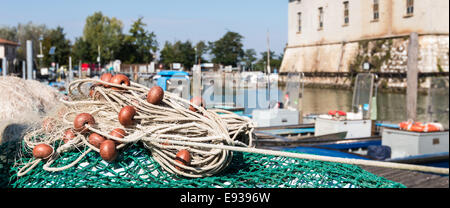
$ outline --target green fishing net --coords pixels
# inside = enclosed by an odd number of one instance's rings
[[[97,152],[90,152],[76,165],[66,170],[59,172],[48,172],[42,169],[43,161],[26,175],[18,178],[16,174],[20,167],[14,164],[23,164],[32,160],[32,155],[23,150],[23,145],[8,143],[0,146],[0,187],[15,188],[78,188],[82,187],[93,188],[212,188],[340,188],[405,188],[403,184],[396,183],[370,173],[357,166],[336,163],[306,160],[266,155],[234,152],[232,163],[221,173],[215,176],[195,179],[181,177],[167,172],[154,160],[143,146],[138,144],[133,145],[123,151],[115,163],[107,163],[103,161]],[[81,152],[63,153],[63,155],[51,167],[59,167],[70,163],[80,156]]]

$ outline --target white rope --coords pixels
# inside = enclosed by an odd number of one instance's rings
[[[329,162],[348,164],[355,165],[361,165],[379,167],[408,170],[419,171],[449,175],[449,168],[441,168],[425,166],[416,165],[404,164],[389,162],[376,161],[368,160],[354,159],[335,157],[315,155],[300,153],[296,153],[255,148],[232,146],[211,144],[190,142],[169,140],[151,138],[150,141],[157,142],[164,142],[172,144],[185,145],[201,147],[208,148],[213,148],[234,151],[262,154],[276,156],[288,157],[301,159],[314,160]]]

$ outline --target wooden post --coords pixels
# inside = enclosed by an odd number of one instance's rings
[[[82,68],[82,64],[81,59],[79,62],[78,73],[80,80],[82,77],[82,71],[81,66]]]
[[[407,119],[411,119],[415,121],[416,119],[417,100],[418,82],[418,54],[419,50],[418,35],[417,33],[411,33],[409,41],[408,50],[407,73],[407,97],[406,101]]]
[[[72,63],[72,59],[70,55],[69,58],[69,74],[68,79],[69,81],[67,82],[71,82],[73,80],[73,76]]]
[[[25,81],[26,79],[26,61],[22,61],[22,77]]]
[[[135,82],[137,82],[138,76],[138,72],[139,68],[138,70],[138,65],[135,65],[135,70],[134,77],[133,78]]]

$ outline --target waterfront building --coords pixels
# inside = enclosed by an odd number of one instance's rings
[[[421,73],[434,72],[449,72],[449,0],[320,0],[289,0],[288,11],[288,40],[280,72],[297,72],[331,74],[335,76],[340,73],[360,71],[365,60],[373,64],[373,71],[379,72],[406,73],[408,40],[411,33],[416,32],[419,36],[419,60],[418,67]],[[350,84],[349,79],[323,76],[307,79],[308,82],[323,83]],[[385,84],[394,87],[405,87],[405,80],[387,79]]]
[[[14,61],[16,58],[16,50],[19,45],[18,43],[4,39],[0,38],[0,67],[3,71],[3,62],[5,59],[6,57],[8,70],[10,73],[14,68]]]

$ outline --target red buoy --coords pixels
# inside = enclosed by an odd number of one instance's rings
[[[88,129],[85,125],[89,125],[91,126],[95,124],[95,120],[93,116],[90,114],[86,113],[82,113],[78,115],[77,115],[74,121],[74,130],[81,133],[85,133],[89,130]]]

